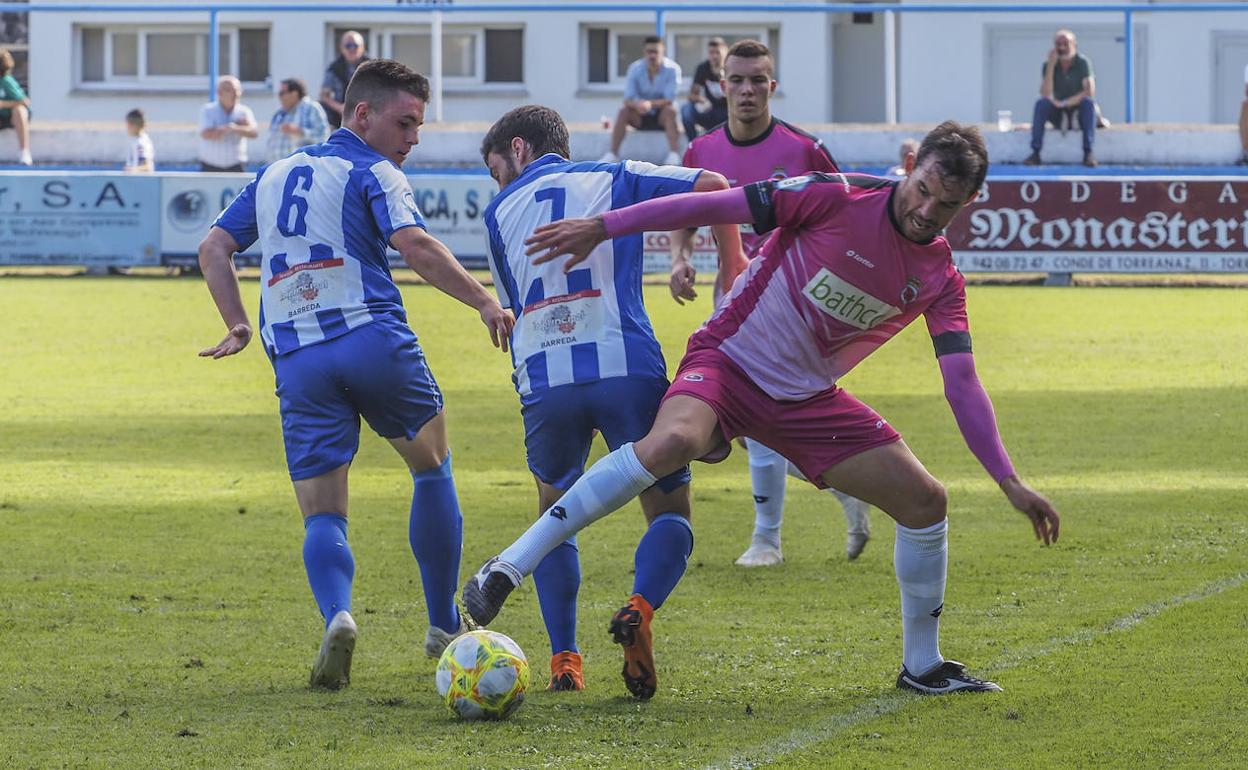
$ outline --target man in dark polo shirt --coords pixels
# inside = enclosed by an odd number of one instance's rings
[[[1098,165],[1092,151],[1096,122],[1095,85],[1092,63],[1088,58],[1077,53],[1075,33],[1064,29],[1056,32],[1054,46],[1042,68],[1041,97],[1035,104],[1032,126],[1031,155],[1024,161],[1028,166],[1041,164],[1040,153],[1046,124],[1050,123],[1061,129],[1064,120],[1069,120],[1071,115],[1077,115],[1083,138],[1083,165],[1090,167]]]
[[[723,66],[727,47],[724,38],[717,36],[709,38],[707,45],[707,58],[697,66],[690,89],[688,99],[681,107],[681,118],[687,140],[691,142],[697,137],[697,128],[709,130],[727,121],[727,101],[720,83],[724,75]]]

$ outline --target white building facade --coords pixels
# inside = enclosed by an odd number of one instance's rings
[[[999,110],[1011,110],[1015,121],[1028,121],[1054,30],[1065,26],[1077,32],[1081,51],[1093,59],[1103,111],[1112,121],[1125,118],[1123,16],[1119,13],[1047,12],[981,13],[969,2],[967,13],[881,13],[866,2],[855,12],[784,11],[794,2],[773,2],[767,10],[749,10],[750,3],[726,2],[712,8],[683,9],[675,2],[662,18],[669,55],[681,62],[688,82],[710,36],[763,39],[776,51],[780,84],[776,113],[798,124],[899,121],[925,123],[954,118],[965,121],[995,121]],[[650,11],[560,10],[567,0],[550,0],[545,11],[519,10],[505,0],[473,0],[473,6],[494,6],[488,11],[456,12],[454,2],[434,4],[402,0],[379,12],[355,10],[343,2],[302,0],[298,10],[253,12],[245,0],[219,0],[220,72],[238,75],[244,82],[244,98],[263,123],[276,107],[275,90],[281,78],[301,77],[315,96],[342,30],[355,29],[365,34],[369,56],[394,57],[427,74],[431,69],[433,11],[441,9],[443,98],[439,108],[444,121],[491,121],[518,103],[541,103],[558,109],[569,122],[593,122],[615,113],[622,95],[624,70],[640,54],[642,39],[656,29],[656,15]],[[142,106],[151,121],[192,122],[209,94],[208,13],[169,11],[174,5],[150,1],[151,11],[102,12],[34,11],[30,13],[30,87],[38,120],[119,121],[128,109]],[[1155,12],[1147,1],[1137,0],[1134,13],[1136,122],[1234,123],[1244,94],[1243,72],[1248,60],[1248,2],[1244,12]],[[1019,2],[1020,6],[1074,4],[1070,2]],[[40,0],[70,6],[79,0]]]

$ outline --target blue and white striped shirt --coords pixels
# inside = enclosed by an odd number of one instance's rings
[[[578,268],[564,274],[561,259],[534,266],[522,243],[539,225],[565,218],[590,217],[651,198],[691,191],[701,170],[629,161],[621,163],[572,162],[552,153],[535,160],[494,198],[484,212],[491,256],[491,269],[501,304],[512,309],[517,318],[511,341],[515,385],[522,398],[553,387],[620,376],[666,377],[666,365],[643,304],[641,285],[644,234],[636,234],[602,242]]]
[[[401,297],[388,268],[387,247],[393,234],[404,227],[426,227],[405,174],[393,163],[376,152],[345,127],[332,134],[326,143],[307,147],[264,168],[214,222],[233,236],[243,251],[259,238],[263,250],[260,316],[261,336],[271,358],[340,336],[360,326],[388,316],[406,323]]]

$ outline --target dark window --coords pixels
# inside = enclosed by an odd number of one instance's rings
[[[595,83],[605,83],[609,81],[609,30],[605,29],[591,28],[588,32],[588,82]]]
[[[523,29],[486,29],[485,34],[485,82],[499,82],[514,83],[523,82]]]
[[[269,50],[269,44],[270,34],[268,29],[240,29],[238,33],[239,39],[239,71],[237,75],[243,82],[262,82],[269,78],[270,73]]]
[[[82,81],[87,82],[100,82],[104,80],[105,66],[104,58],[105,54],[104,29],[82,29]]]

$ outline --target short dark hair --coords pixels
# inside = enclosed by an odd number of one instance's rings
[[[505,114],[489,129],[481,144],[481,153],[483,160],[487,160],[490,153],[506,155],[509,150],[512,138],[519,137],[530,145],[536,158],[551,152],[566,158],[570,157],[568,128],[561,116],[553,109],[539,105],[525,105],[511,110]]]
[[[297,93],[300,99],[302,99],[307,96],[307,87],[304,81],[299,78],[289,78],[281,80],[280,85],[286,89]]]
[[[982,135],[975,125],[964,125],[948,119],[936,127],[925,136],[920,145],[915,162],[917,168],[927,157],[931,156],[943,175],[966,182],[972,192],[977,192],[983,184],[989,165],[988,152]]]
[[[747,39],[738,41],[729,48],[725,57],[751,58],[766,57],[771,58],[774,66],[774,58],[771,51],[768,46],[761,42],[756,40]]]
[[[656,43],[661,45],[665,44],[661,36],[655,35],[650,35],[645,37],[643,41],[643,46],[647,45],[656,44]]]
[[[145,127],[146,121],[144,112],[139,107],[131,110],[126,114],[125,119],[128,124],[132,124],[141,129]]]
[[[353,115],[358,104],[366,103],[375,109],[385,104],[398,92],[406,92],[425,102],[429,101],[429,84],[426,78],[398,61],[387,59],[371,59],[360,65],[356,70],[345,90],[343,114],[344,120]]]
[[[720,36],[712,36],[707,42],[708,47],[713,45],[718,47],[722,47],[726,45],[726,42],[724,38]]]

